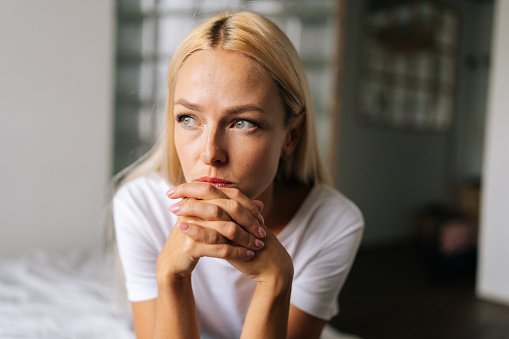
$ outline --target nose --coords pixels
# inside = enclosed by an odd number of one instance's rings
[[[210,165],[214,165],[216,166],[223,163],[227,162],[227,153],[225,147],[225,143],[224,136],[216,129],[211,128],[202,135],[203,139],[203,144],[202,148],[201,159],[205,164]]]

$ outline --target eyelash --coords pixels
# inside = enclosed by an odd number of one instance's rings
[[[182,120],[186,117],[194,118],[188,114],[184,114],[180,113],[178,114],[177,114],[175,118],[178,123],[182,122]]]

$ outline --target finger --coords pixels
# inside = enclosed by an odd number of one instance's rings
[[[178,216],[183,217],[198,218],[211,221],[217,221],[222,220],[227,221],[231,220],[231,219],[227,212],[223,209],[216,203],[212,203],[213,200],[204,200],[186,199],[179,202],[169,206],[168,210]]]
[[[202,227],[194,223],[188,218],[185,222],[178,222],[176,225],[181,231],[194,240],[201,243],[216,244],[227,244],[228,240],[220,234],[214,230]]]
[[[228,188],[222,187],[216,189],[220,190],[224,194],[230,199],[235,200],[239,202],[250,212],[252,216],[258,219],[261,224],[263,224],[263,218],[260,213],[263,209],[263,202],[256,200],[256,202],[252,200],[245,195],[239,190],[235,188]]]
[[[231,221],[208,221],[191,218],[187,218],[185,222],[178,223],[177,226],[186,234],[198,242],[213,244],[229,243],[232,242],[237,245],[253,250],[259,250],[264,247],[264,243],[260,240],[247,233],[243,228]]]
[[[227,198],[235,200],[242,204],[252,215],[253,217],[257,218],[262,225],[264,222],[263,218],[260,213],[263,209],[263,203],[260,201],[254,201],[250,199],[239,190],[235,188],[216,187],[207,183],[184,183],[171,189],[166,193],[168,197],[172,199],[185,198],[193,198],[202,200],[221,199]]]
[[[224,198],[227,198],[227,196],[214,186],[210,184],[206,183],[183,183],[167,191],[166,194],[169,198],[174,199],[191,197],[197,199],[204,200]]]
[[[202,257],[211,257],[224,259],[229,260],[236,260],[243,261],[248,260],[254,256],[254,252],[252,250],[242,247],[236,246],[226,243],[217,243],[211,244],[209,243],[199,242],[195,240],[190,248],[193,253],[190,255],[197,258]],[[183,233],[187,235],[191,233],[193,228],[192,224],[182,225],[186,223],[178,223],[177,226]]]
[[[216,245],[206,244],[202,244],[208,254],[206,256],[225,259],[228,260],[234,260],[245,261],[251,259],[255,254],[253,251],[242,247],[237,247],[232,245],[224,244]]]
[[[266,234],[260,222],[256,219],[245,209],[243,205],[236,200],[229,199],[199,200],[189,199],[172,205],[169,208],[170,211],[179,216],[194,217],[210,221],[233,221],[254,236],[264,238]]]
[[[253,200],[253,202],[256,206],[260,212],[260,213],[263,212],[264,207],[264,203],[260,200]]]

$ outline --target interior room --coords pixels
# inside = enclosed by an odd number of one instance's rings
[[[321,153],[334,179],[335,187],[357,204],[364,216],[365,228],[359,252],[339,298],[340,312],[330,322],[321,338],[506,338],[509,332],[509,229],[505,212],[509,206],[509,154],[507,150],[509,67],[507,63],[509,2],[498,0],[319,0],[222,1],[128,0],[59,1],[5,0],[0,3],[0,54],[0,146],[4,158],[0,167],[1,196],[0,261],[0,337],[105,338],[135,338],[118,259],[112,248],[111,204],[112,190],[111,178],[150,149],[161,133],[166,91],[166,71],[170,57],[185,34],[211,14],[227,10],[252,10],[268,16],[288,35],[302,58],[316,109]]]

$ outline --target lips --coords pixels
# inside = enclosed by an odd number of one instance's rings
[[[207,183],[211,184],[216,187],[234,187],[234,183],[231,182],[220,178],[212,177],[202,177],[195,180],[197,182],[203,183]]]

